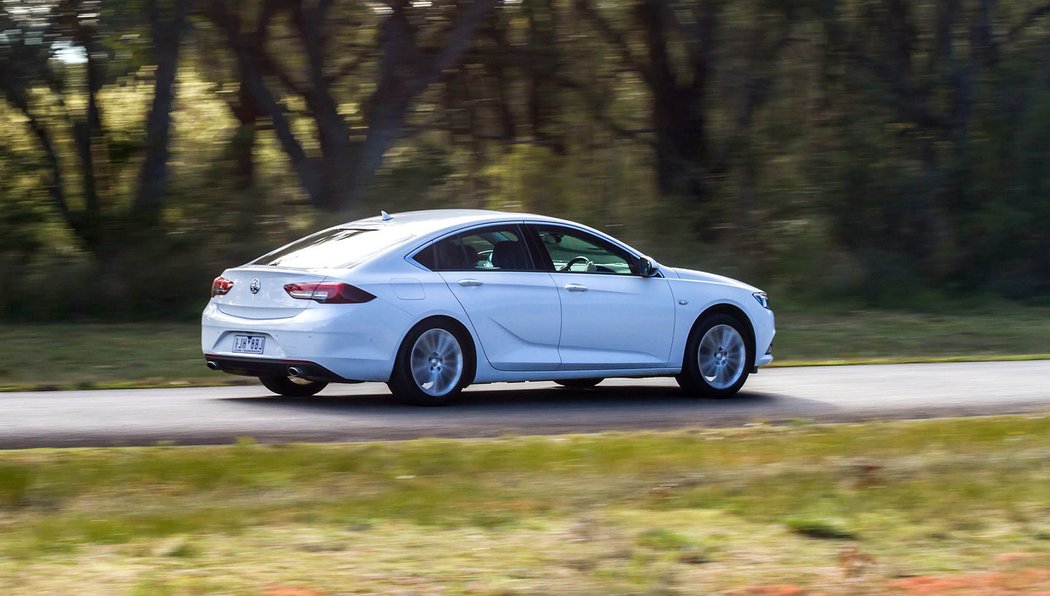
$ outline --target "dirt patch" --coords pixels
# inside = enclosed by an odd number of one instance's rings
[[[886,585],[890,588],[910,595],[993,596],[1009,596],[1023,594],[1027,596],[1043,595],[1050,596],[1050,567],[1030,567],[1003,571],[985,572],[975,572],[949,576],[918,576],[895,580]],[[1017,558],[1007,558],[1011,562],[1017,562]]]

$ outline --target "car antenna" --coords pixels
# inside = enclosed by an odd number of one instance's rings
[[[384,210],[381,210],[381,213],[382,221],[389,221],[393,219],[393,216],[392,216]]]

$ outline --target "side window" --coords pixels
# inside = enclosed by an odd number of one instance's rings
[[[495,226],[470,231],[440,240],[424,248],[414,255],[415,260],[432,271],[464,271],[475,270],[534,271],[526,244],[517,226]]]
[[[554,272],[590,273],[622,275],[632,275],[634,259],[629,253],[595,236],[582,231],[552,226],[537,226],[536,228],[541,244],[553,263]]]

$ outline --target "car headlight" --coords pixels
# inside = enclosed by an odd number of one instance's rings
[[[763,308],[770,309],[769,302],[766,292],[756,292],[752,294],[759,303]]]

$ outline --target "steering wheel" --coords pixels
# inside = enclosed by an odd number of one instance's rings
[[[557,271],[564,272],[569,271],[571,267],[575,264],[580,263],[586,263],[589,268],[592,262],[588,258],[584,256],[576,256],[571,259],[563,266]]]

